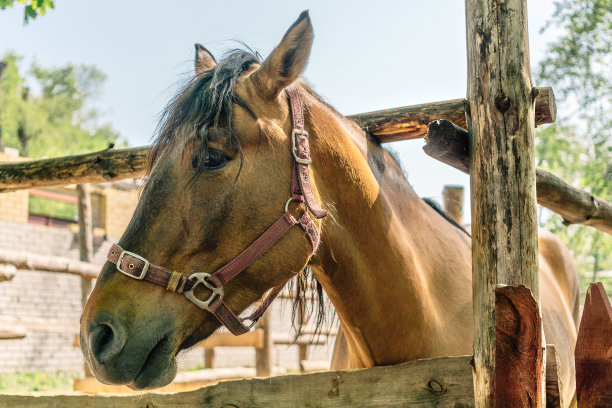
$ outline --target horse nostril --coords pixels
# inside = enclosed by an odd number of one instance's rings
[[[118,354],[122,349],[125,343],[125,337],[122,330],[109,323],[101,323],[91,329],[89,336],[91,350],[94,357],[99,364],[103,364]]]

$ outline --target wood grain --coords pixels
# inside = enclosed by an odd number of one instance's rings
[[[466,128],[466,107],[469,102],[465,99],[450,100],[376,111],[348,116],[348,118],[353,119],[369,133],[383,143],[419,138],[424,137],[427,132],[427,124],[436,119],[446,119],[461,127]],[[556,119],[556,105],[553,90],[549,87],[537,88],[538,94],[536,98],[535,115],[535,125],[553,123]]]
[[[612,308],[601,282],[590,284],[586,297],[575,350],[576,376],[576,387],[578,406],[582,408],[603,407],[612,407]]]
[[[537,91],[533,90],[530,71],[526,0],[466,0],[466,17],[468,72],[468,92],[467,127],[471,136],[470,145],[470,178],[471,182],[473,294],[474,316],[474,362],[475,400],[478,407],[513,406],[496,397],[496,392],[503,392],[505,377],[498,378],[496,369],[495,290],[499,284],[514,286],[523,285],[531,290],[535,299],[539,300],[538,277],[537,222],[535,180],[534,133],[535,114],[534,103]],[[514,389],[517,399],[526,403],[525,407],[541,407],[541,399],[528,399],[534,395],[532,388]],[[519,384],[527,384],[541,371],[541,367],[532,367],[515,373],[525,378],[512,380]],[[541,395],[542,382],[535,385],[541,389],[534,394]]]
[[[16,162],[0,165],[0,192],[5,192],[36,187],[45,187],[84,183],[98,183],[143,176],[146,168],[146,158],[150,147],[140,147],[129,149],[109,149],[97,152],[79,155],[46,159]]]
[[[542,373],[540,369],[542,362],[542,336],[541,319],[538,305],[530,290],[521,285],[516,287],[512,286],[498,286],[495,290],[495,377],[496,384],[495,393],[495,407],[519,407],[540,406],[537,401],[542,401]]]
[[[561,381],[561,377],[559,374],[559,357],[555,345],[547,344],[546,349],[546,408],[563,408],[566,406],[563,398],[563,388],[564,386]]]
[[[129,407],[148,407],[163,408],[179,406],[183,408],[194,407],[291,407],[295,408],[306,407],[409,407],[474,407],[470,356],[418,360],[393,366],[385,366],[366,369],[282,376],[277,377],[224,382],[195,391],[172,394],[148,394],[124,397],[110,396],[33,396],[0,395],[0,406],[38,408],[80,407],[97,408],[113,406],[118,408]]]

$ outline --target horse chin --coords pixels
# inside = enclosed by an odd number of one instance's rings
[[[171,342],[166,336],[153,348],[147,357],[140,371],[128,386],[130,388],[136,390],[152,389],[162,387],[171,383],[175,377],[177,372],[176,355],[176,351],[172,350]]]

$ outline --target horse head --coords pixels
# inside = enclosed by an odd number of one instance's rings
[[[176,354],[211,335],[221,324],[217,315],[203,310],[220,299],[232,315],[240,314],[271,288],[278,288],[306,267],[313,253],[313,236],[321,229],[321,221],[313,217],[303,222],[302,215],[309,213],[304,203],[291,199],[292,169],[297,166],[291,153],[294,124],[286,91],[289,86],[299,93],[305,90],[295,83],[306,66],[313,39],[311,19],[306,12],[299,17],[265,61],[246,51],[232,51],[218,61],[202,46],[196,45],[196,75],[172,101],[164,113],[149,159],[149,174],[133,217],[118,244],[113,247],[84,310],[81,321],[81,348],[97,378],[106,383],[126,384],[137,389],[160,387],[172,381],[176,373]],[[283,223],[282,216],[288,221],[282,236],[272,243],[232,279],[226,282],[211,283],[211,275],[252,245],[272,224]],[[316,170],[305,172],[313,196],[317,196]]]

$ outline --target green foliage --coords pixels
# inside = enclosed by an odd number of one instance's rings
[[[15,3],[20,3],[25,5],[24,14],[24,23],[28,23],[30,19],[35,19],[39,15],[44,15],[48,9],[54,9],[54,0],[0,0],[0,9],[4,10],[8,7],[13,7]]]
[[[82,153],[103,149],[112,143],[117,143],[119,136],[108,124],[98,125],[99,115],[97,111],[88,107],[98,94],[105,80],[104,74],[93,66],[69,64],[58,68],[45,68],[33,63],[27,78],[19,73],[19,57],[8,53],[3,59],[7,66],[0,82],[0,145],[18,148],[22,155],[32,157],[50,157]],[[36,94],[30,93],[30,87],[41,90]]]
[[[59,370],[54,373],[31,372],[10,374],[0,374],[0,392],[14,394],[19,393],[45,391],[72,391],[73,380],[79,376],[75,374],[70,374]]]
[[[549,44],[546,58],[540,62],[536,80],[539,84],[552,86],[557,96],[557,105],[570,108],[571,113],[559,118],[558,124],[538,130],[536,134],[536,154],[539,166],[554,172],[572,184],[581,187],[606,200],[612,200],[612,3],[608,0],[562,0],[555,2],[556,10],[546,27],[554,26],[562,28],[563,32],[553,43]],[[586,226],[564,226],[559,215],[544,213],[540,220],[542,224],[562,238],[573,253],[584,284],[593,271],[612,270],[612,236]],[[606,288],[609,294],[612,287]]]

